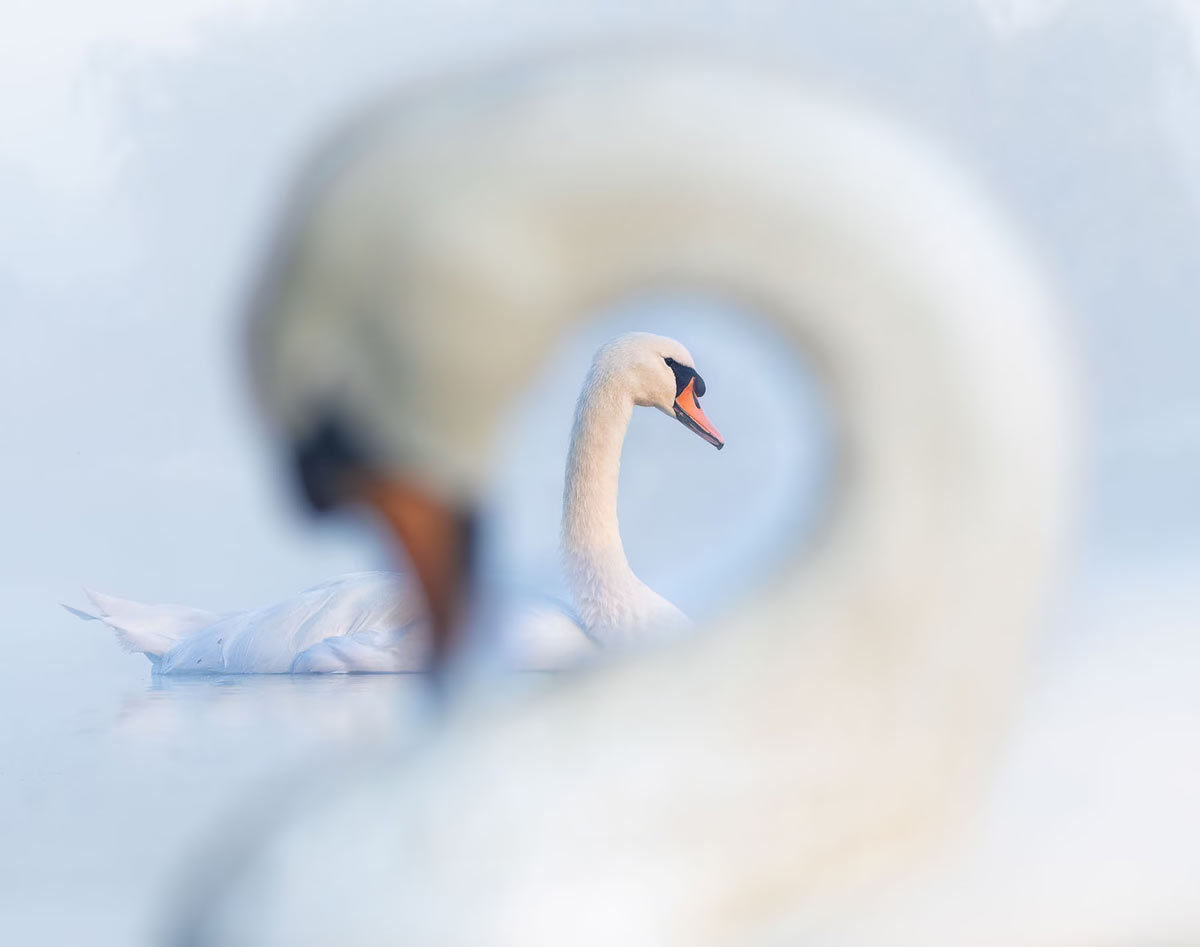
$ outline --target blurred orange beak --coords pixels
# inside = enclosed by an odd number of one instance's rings
[[[674,401],[674,412],[677,419],[719,450],[724,447],[724,439],[702,410],[694,391],[695,379],[693,378]]]

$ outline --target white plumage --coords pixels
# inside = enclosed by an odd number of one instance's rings
[[[130,650],[145,653],[159,673],[334,671],[403,671],[423,668],[428,645],[418,607],[419,593],[414,582],[405,575],[383,572],[365,572],[340,576],[275,604],[226,616],[184,606],[145,604],[87,591],[97,613],[93,616],[114,630],[120,642]]]
[[[770,578],[700,636],[500,708],[482,700],[453,715],[420,752],[344,783],[269,830],[237,865],[192,888],[179,943],[532,945],[813,943],[903,867],[911,869],[966,804],[1005,707],[1062,534],[1074,448],[1072,403],[1053,329],[1053,308],[1020,246],[953,166],[883,123],[780,78],[663,55],[588,59],[541,70],[449,84],[380,114],[340,167],[319,180],[289,239],[299,250],[262,318],[257,368],[267,412],[285,438],[304,436],[314,396],[355,384],[365,358],[331,362],[308,338],[342,344],[347,319],[376,319],[378,339],[397,339],[388,366],[421,362],[430,382],[407,376],[387,406],[347,402],[377,424],[396,472],[453,479],[464,504],[473,499],[508,392],[518,387],[572,317],[647,284],[713,287],[758,306],[797,348],[806,346],[822,369],[839,424],[838,479],[831,511],[815,549],[789,551]],[[454,398],[466,370],[485,379],[483,401]],[[952,943],[977,943],[979,932],[965,929]],[[475,353],[465,369],[454,346]],[[378,304],[354,308],[355,292]]]
[[[675,396],[675,377],[666,359],[692,367],[692,356],[678,341],[643,333],[630,333],[610,341],[598,350],[580,394],[566,469],[562,539],[568,582],[575,602],[575,616],[551,602],[535,603],[510,626],[503,648],[506,663],[521,669],[544,670],[575,665],[595,652],[598,645],[628,644],[687,623],[682,612],[643,583],[630,569],[618,531],[617,498],[621,449],[634,406],[641,404],[667,411]],[[143,604],[88,590],[96,614],[68,609],[83,618],[97,618],[114,630],[124,647],[147,655],[158,673],[239,673],[400,672],[425,670],[430,661],[430,636],[417,583],[409,576],[383,572],[364,572],[335,578],[271,606],[225,615],[178,605]]]

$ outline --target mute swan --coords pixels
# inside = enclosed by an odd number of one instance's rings
[[[686,347],[672,339],[647,333],[627,333],[604,344],[595,355],[578,400],[566,465],[561,545],[569,585],[580,623],[547,605],[534,610],[514,628],[504,650],[520,668],[543,670],[577,661],[599,646],[631,641],[687,623],[682,611],[645,585],[630,569],[619,533],[617,502],[621,450],[634,406],[652,406],[673,417],[720,450],[724,440],[698,404],[707,389]],[[426,669],[430,661],[429,628],[421,606],[421,590],[410,576],[367,571],[336,578],[272,606],[225,616],[184,606],[142,604],[88,590],[96,614],[68,609],[86,619],[97,618],[114,630],[123,646],[147,655],[158,673],[398,672]]]
[[[785,77],[664,55],[589,59],[451,83],[377,112],[315,167],[255,320],[253,366],[264,410],[279,438],[301,455],[328,414],[354,419],[376,470],[430,498],[445,523],[471,514],[482,492],[499,414],[566,324],[596,302],[647,284],[714,287],[752,303],[822,366],[840,427],[838,492],[817,549],[792,552],[756,593],[701,634],[499,708],[481,699],[458,709],[420,749],[324,786],[192,881],[173,915],[181,944],[747,944],[781,933],[772,924],[799,911],[796,930],[815,930],[915,858],[961,813],[1011,694],[1015,672],[1063,534],[1074,447],[1072,405],[1050,301],[1018,243],[952,165],[877,119],[811,93]],[[409,547],[429,548],[429,539],[397,527]]]

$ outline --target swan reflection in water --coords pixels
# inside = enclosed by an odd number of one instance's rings
[[[185,739],[193,742],[210,730],[227,739],[275,733],[277,739],[323,746],[366,744],[407,740],[427,714],[424,686],[414,675],[397,676],[355,675],[334,679],[320,676],[236,675],[190,676],[154,675],[145,691],[127,699],[111,725],[115,736],[149,744]]]
[[[406,549],[430,610],[435,653],[452,654],[464,629],[487,623],[470,552],[503,411],[564,329],[595,303],[652,283],[715,286],[756,305],[794,347],[811,350],[824,375],[838,423],[838,479],[828,521],[811,556],[794,550],[747,600],[695,636],[502,705],[475,695],[439,726],[417,752],[345,781],[270,829],[189,888],[175,921],[181,943],[615,944],[880,943],[854,925],[873,910],[895,922],[910,908],[880,895],[916,871],[975,804],[972,793],[1000,731],[1039,605],[1054,577],[1074,482],[1075,410],[1053,302],[1009,228],[955,167],[896,129],[778,75],[672,57],[598,57],[452,81],[374,113],[313,164],[254,309],[251,357],[261,405],[315,507],[366,503]],[[1030,915],[1028,929],[992,927],[948,901],[933,943],[1090,942],[1097,914]],[[954,890],[935,876],[925,893]]]

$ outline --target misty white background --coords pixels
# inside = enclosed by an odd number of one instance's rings
[[[844,0],[840,3],[626,3],[348,2],[326,5],[298,0],[72,3],[6,1],[0,48],[0,808],[0,909],[25,941],[130,943],[152,936],[154,904],[183,850],[220,832],[220,817],[255,780],[327,744],[393,732],[396,697],[370,681],[301,684],[151,686],[145,659],[121,653],[108,635],[57,610],[84,583],[130,597],[227,609],[259,605],[337,573],[384,562],[365,532],[313,527],[298,517],[250,413],[238,350],[240,306],[296,159],[344,108],[389,83],[557,41],[680,33],[761,51],[928,131],[973,169],[1025,231],[1070,312],[1088,387],[1091,433],[1078,571],[1062,628],[1051,629],[1045,664],[1113,647],[1154,673],[1193,662],[1200,508],[1200,3],[1021,0]],[[711,390],[705,405],[730,442],[720,455],[667,419],[644,411],[634,422],[623,478],[622,518],[633,563],[687,605],[705,605],[715,577],[761,564],[765,527],[780,516],[811,517],[824,473],[819,394],[791,373],[758,330],[738,331],[730,313],[665,299],[618,312],[564,348],[534,391],[504,467],[517,579],[552,583],[553,532],[570,409],[590,348],[613,328],[640,327],[677,334],[691,347]],[[800,442],[771,422],[799,406],[812,421],[812,438]]]

